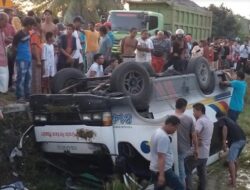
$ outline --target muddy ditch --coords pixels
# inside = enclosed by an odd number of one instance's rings
[[[24,185],[30,190],[61,190],[64,185],[64,180],[61,174],[57,171],[48,166],[42,159],[42,154],[36,144],[35,145],[34,135],[30,134],[25,140],[23,151],[23,157],[19,157],[15,158],[15,164],[9,162],[9,156],[12,150],[17,146],[19,141],[22,134],[31,124],[31,120],[28,112],[23,111],[21,112],[10,112],[8,113],[4,113],[4,120],[0,120],[0,182],[0,186],[13,183],[18,180],[23,181]],[[18,178],[12,173],[14,172],[19,174]]]
[[[18,180],[23,181],[24,185],[30,190],[60,190],[65,189],[65,182],[68,176],[68,175],[46,164],[43,159],[43,153],[39,151],[39,147],[35,143],[33,132],[26,138],[23,150],[23,156],[15,159],[15,164],[10,163],[9,156],[14,147],[16,147],[22,134],[31,124],[31,119],[28,111],[16,112],[14,108],[8,108],[9,112],[4,114],[4,120],[0,120],[0,185],[9,184],[18,179],[12,174],[16,171],[19,175]],[[221,190],[231,189],[227,187],[228,176],[227,168],[223,165],[225,161],[221,160],[208,168],[208,190],[220,189]],[[247,190],[250,189],[250,142],[249,142],[241,158],[241,166],[238,174],[237,189]],[[117,179],[116,180],[112,180],[110,184],[104,184],[102,189],[119,190],[125,189],[124,185]],[[93,189],[84,185],[83,189]],[[194,183],[196,184],[198,178],[194,178]]]

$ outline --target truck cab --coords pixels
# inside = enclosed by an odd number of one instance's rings
[[[148,29],[149,33],[153,35],[155,30],[163,30],[164,23],[163,20],[163,15],[160,13],[153,12],[149,11],[140,11],[135,10],[131,11],[117,10],[113,10],[109,12],[108,22],[112,22],[112,31],[115,37],[115,42],[114,46],[112,50],[113,53],[118,53],[120,52],[119,47],[120,40],[127,36],[131,28],[136,28],[139,32],[144,29]]]

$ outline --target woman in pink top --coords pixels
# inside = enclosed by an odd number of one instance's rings
[[[6,13],[0,13],[0,93],[6,93],[8,90],[8,81],[9,77],[8,68],[7,57],[5,47],[6,47],[5,42],[5,37],[3,29],[5,28],[8,22],[9,17],[8,16]]]

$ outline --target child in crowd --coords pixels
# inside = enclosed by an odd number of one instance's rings
[[[52,32],[47,32],[45,36],[46,40],[46,43],[43,45],[42,56],[43,69],[42,74],[42,93],[50,93],[50,82],[51,78],[55,76],[56,70],[55,60],[54,47],[53,43],[54,41],[54,36]]]
[[[17,102],[21,103],[25,103],[25,100],[28,100],[30,95],[32,71],[31,62],[32,56],[31,58],[30,37],[29,32],[35,24],[35,20],[33,18],[29,17],[25,17],[23,20],[23,29],[18,32],[17,33],[14,37],[12,46],[16,52],[16,65],[17,71],[16,90],[16,94]]]

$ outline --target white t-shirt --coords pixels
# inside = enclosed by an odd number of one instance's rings
[[[136,62],[151,62],[152,58],[151,56],[151,52],[149,52],[139,51],[137,48],[136,53]],[[148,39],[144,40],[141,38],[137,39],[138,41],[138,45],[144,48],[154,49],[154,47],[151,39]]]
[[[172,168],[173,162],[174,162],[173,153],[171,142],[169,137],[166,133],[162,128],[158,128],[155,132],[151,138],[151,142],[150,159],[150,170],[156,172],[160,171],[159,170],[158,165],[158,153],[163,153],[165,156],[165,162],[164,171],[166,171]]]
[[[44,62],[44,73],[42,77],[53,77],[56,73],[57,72],[56,69],[56,65],[54,51],[54,46],[53,44],[49,44],[45,43],[43,46],[42,51],[42,59]]]
[[[83,58],[81,54],[82,47],[81,44],[78,32],[79,31],[75,30],[72,35],[76,38],[76,47],[75,54],[73,56],[74,59],[79,59],[79,63],[83,63]]]
[[[99,63],[94,62],[89,69],[87,73],[87,78],[88,76],[90,79],[90,75],[91,71],[95,71],[96,73],[96,75],[92,77],[100,77],[104,76],[103,67],[104,66],[97,64]]]
[[[197,132],[199,144],[198,149],[198,158],[202,159],[207,158],[209,157],[210,147],[212,137],[213,133],[213,130],[214,126],[212,121],[208,119],[209,118],[205,115],[203,115],[196,121],[195,128],[196,132]]]

